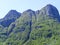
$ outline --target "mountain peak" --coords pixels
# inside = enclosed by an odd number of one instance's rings
[[[27,10],[22,13],[25,14],[33,15],[34,14],[35,16],[35,11],[34,11],[30,9]]]
[[[27,10],[23,12],[36,12],[30,9]]]
[[[10,10],[7,14],[3,19],[0,19],[0,25],[1,25],[5,27],[7,27],[18,18],[20,17],[21,13],[20,13],[15,10]]]
[[[45,5],[45,8],[47,12],[48,15],[55,15],[55,16],[59,15],[59,13],[56,7],[50,4],[49,3],[46,7]]]
[[[48,4],[46,5],[48,6],[52,6],[54,5]]]
[[[8,18],[13,18],[18,17],[16,18],[20,17],[21,13],[20,13],[15,10],[10,10],[4,18],[10,19]]]
[[[40,10],[40,14],[43,15],[47,15],[51,16],[55,18],[59,16],[59,13],[56,7],[50,4],[47,5]]]
[[[11,10],[8,12],[18,12],[15,10]]]
[[[30,9],[26,10],[29,11],[33,11]]]

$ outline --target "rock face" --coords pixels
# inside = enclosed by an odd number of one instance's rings
[[[36,11],[36,12],[30,9],[29,9],[26,11],[22,13],[25,14],[30,15],[30,17],[34,17],[36,21],[36,17],[37,18],[40,16],[37,17],[38,13],[40,15],[49,15],[50,17],[57,18],[58,21],[60,21],[60,18],[59,13],[57,9],[57,8],[50,4],[49,4],[40,10]],[[10,10],[6,16],[2,19],[0,19],[0,24],[5,27],[7,27],[18,18],[20,17],[21,13],[20,13],[15,10]],[[6,25],[6,23],[7,23],[7,24]]]
[[[58,17],[59,13],[57,9],[57,8],[52,5],[48,4],[50,5],[48,5],[44,8],[46,8],[46,14],[49,15],[55,15],[53,16],[57,15]]]
[[[59,22],[60,20],[60,16],[58,11],[56,7],[50,4],[48,4],[48,5],[44,7],[40,10],[36,11],[37,14],[42,15],[47,15],[54,18],[55,19],[56,17]]]
[[[60,16],[57,8],[54,6],[50,4],[46,6],[46,10],[48,12],[46,14],[54,18],[58,18],[57,19],[60,23]]]
[[[20,13],[15,10],[10,10],[8,13],[3,19],[7,19],[16,18],[20,17],[21,13]]]
[[[59,13],[56,7],[50,4],[48,4],[48,5],[41,9],[40,12],[42,11],[42,14],[51,15],[58,16],[59,14]]]
[[[0,20],[0,42],[3,42],[1,43],[0,44],[1,45],[55,45],[55,41],[56,43],[56,45],[58,45],[57,42],[59,42],[60,44],[59,40],[60,42],[59,38],[60,40],[59,35],[60,37],[60,21],[59,23],[60,19],[59,13],[57,9],[57,8],[50,4],[48,4],[48,5],[44,7],[40,10],[34,11],[30,9],[27,10],[22,13],[17,12],[16,10],[12,10],[8,12],[8,13],[4,18]]]
[[[9,11],[7,15],[2,19],[0,19],[0,25],[4,26],[2,27],[7,27],[18,18],[20,17],[21,13],[20,13],[15,10],[10,10],[12,11]]]

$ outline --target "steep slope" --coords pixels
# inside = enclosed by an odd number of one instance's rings
[[[32,11],[34,10],[29,9],[23,12],[20,17],[18,15],[19,18],[16,20],[14,21],[16,22],[10,23],[9,27],[5,27],[5,28],[3,26],[0,26],[1,27],[3,27],[4,29],[1,28],[2,31],[0,31],[0,45],[60,45],[59,40],[60,42],[60,37],[59,39],[60,35],[60,21],[59,23],[60,19],[59,21],[60,18],[59,13],[57,9],[57,8],[50,4],[49,4],[43,8],[42,9],[37,11]],[[10,17],[8,16],[7,16],[5,17]],[[11,16],[13,16],[12,14]]]
[[[46,15],[47,15],[52,18],[55,19],[57,19],[57,21],[60,21],[60,18],[59,13],[57,9],[57,8],[50,4],[49,4],[40,10],[36,11],[36,12],[38,16],[37,18],[41,15],[45,16]]]
[[[50,5],[48,5],[40,10],[36,11],[36,15],[37,21],[35,21],[32,25],[32,30],[30,34],[30,38],[29,39],[24,45],[59,45],[60,43],[59,44],[60,38],[59,39],[60,32],[59,34],[60,30],[60,21],[59,23],[60,19],[59,21],[60,18],[58,10],[53,6],[49,4]],[[33,20],[33,19],[32,18],[32,20]]]
[[[12,31],[9,36],[11,36],[6,40],[6,45],[9,45],[9,44],[14,45],[14,44],[17,44],[17,45],[19,44],[20,45],[24,44],[28,40],[30,36],[30,34],[32,30],[32,15],[34,18],[35,19],[35,12],[29,9],[29,10],[25,11],[22,13],[21,17],[19,19],[17,19],[17,21],[15,22],[15,26],[14,29],[12,29]],[[8,28],[9,32],[11,31]],[[11,44],[13,42],[13,44]],[[9,44],[7,44],[8,42]],[[17,40],[15,41],[15,40]],[[13,41],[11,42],[11,41]],[[8,33],[8,32],[7,32]],[[15,36],[15,37],[14,36]],[[15,42],[16,42],[16,43]],[[17,43],[18,43],[18,44]]]
[[[9,11],[7,15],[2,19],[0,19],[0,25],[4,26],[2,27],[7,27],[18,18],[20,17],[21,13],[20,13],[15,10],[10,10],[12,11]]]

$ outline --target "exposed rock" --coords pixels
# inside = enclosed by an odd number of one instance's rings
[[[12,11],[9,11],[7,15],[2,19],[0,19],[0,24],[5,27],[7,27],[18,18],[20,17],[21,13],[20,13],[15,10],[10,10]]]
[[[56,7],[50,4],[48,4],[48,5],[44,7],[40,10],[38,10],[37,9],[36,14],[43,15],[48,15],[48,16],[53,18],[54,20],[56,18],[59,22],[60,20],[60,16],[58,11]],[[39,16],[38,15],[38,17],[39,17]]]

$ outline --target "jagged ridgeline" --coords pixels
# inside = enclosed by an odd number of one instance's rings
[[[34,11],[30,9],[27,10],[22,13],[20,13],[15,10],[13,10],[9,11],[7,15],[2,19],[0,19],[0,45],[60,45],[60,16],[58,11],[57,8],[50,4],[48,4],[48,5],[44,7],[40,10]]]

